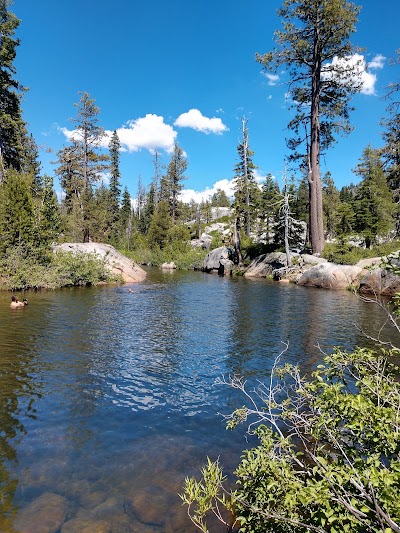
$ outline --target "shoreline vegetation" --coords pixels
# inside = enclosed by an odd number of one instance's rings
[[[146,272],[138,265],[160,267],[164,264],[173,264],[177,270],[202,270],[208,272],[214,270],[221,273],[219,255],[221,249],[228,256],[231,250],[224,246],[209,250],[191,246],[189,241],[166,250],[147,248],[143,246],[130,251],[125,250],[120,252],[110,245],[98,243],[65,243],[61,245],[55,245],[45,253],[41,250],[30,250],[26,247],[15,247],[0,262],[0,290],[19,291],[48,289],[52,290],[66,287],[91,286],[107,283],[121,284],[125,282],[143,281]],[[368,249],[336,243],[328,244],[322,256],[295,252],[291,254],[291,267],[287,268],[287,261],[284,251],[278,251],[256,255],[252,260],[255,250],[262,252],[264,247],[250,244],[248,251],[243,247],[244,261],[239,265],[230,260],[231,267],[221,271],[226,275],[242,275],[246,277],[259,277],[282,282],[298,282],[304,272],[315,266],[327,264],[340,268],[361,265],[363,272],[381,268],[387,256],[395,256],[400,249],[400,242],[396,241]],[[132,267],[142,271],[138,278],[127,278],[123,270]],[[299,283],[306,285],[320,286],[326,288],[346,288],[357,289],[350,279],[348,285],[332,287],[310,283]],[[208,268],[207,257],[214,254],[216,258],[216,268]],[[85,246],[90,246],[90,251],[85,252]],[[110,250],[114,260],[110,262]]]

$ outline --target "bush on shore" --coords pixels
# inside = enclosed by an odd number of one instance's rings
[[[354,246],[344,241],[333,243],[326,243],[322,256],[330,262],[338,264],[346,264],[353,265],[359,262],[360,260],[375,257],[382,257],[390,254],[400,249],[400,241],[397,239],[387,243],[376,245],[370,249]]]
[[[7,255],[0,260],[0,289],[5,290],[50,289],[55,289],[68,286],[75,286],[94,285],[100,282],[112,282],[119,281],[109,270],[104,259],[91,253],[83,253],[59,252],[55,254],[47,250],[29,249],[25,247],[16,247],[8,250]]]
[[[169,230],[165,243],[161,246],[155,243],[149,244],[148,240],[145,236],[138,234],[134,240],[134,248],[130,250],[121,250],[121,253],[134,260],[136,263],[154,266],[159,266],[167,262],[174,262],[178,269],[186,270],[193,269],[200,269],[208,250],[204,250],[199,247],[193,247],[190,243],[189,234],[186,228],[179,226]]]
[[[393,361],[393,353],[378,353],[364,349],[358,349],[352,354],[338,350],[324,360],[310,379],[300,376],[298,368],[288,364],[274,367],[269,387],[261,385],[257,390],[247,390],[242,380],[234,377],[229,384],[243,392],[248,403],[227,417],[227,427],[231,429],[245,421],[259,439],[258,445],[243,452],[240,464],[234,473],[237,479],[237,489],[231,490],[225,486],[223,472],[220,463],[209,460],[202,472],[203,478],[199,481],[193,478],[186,479],[182,499],[188,506],[193,523],[204,532],[208,531],[207,516],[215,514],[233,531],[257,533],[300,532],[315,531],[321,533],[366,532],[383,533],[398,532],[400,528],[400,388],[398,380],[400,369]]]

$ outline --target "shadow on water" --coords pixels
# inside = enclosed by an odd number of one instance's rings
[[[29,306],[16,312],[9,309],[9,295],[0,295],[0,393],[2,409],[0,415],[0,528],[1,532],[29,531],[29,527],[49,518],[57,522],[62,533],[79,533],[89,524],[100,532],[187,532],[193,530],[178,497],[185,476],[196,474],[206,456],[219,457],[228,470],[236,466],[241,450],[247,446],[243,431],[227,432],[218,412],[228,412],[244,402],[234,391],[214,384],[218,377],[237,373],[251,382],[268,378],[275,358],[281,352],[284,342],[290,343],[283,360],[299,363],[307,373],[323,358],[320,348],[328,352],[337,344],[349,349],[365,343],[353,323],[356,319],[364,329],[380,327],[382,319],[378,309],[359,300],[351,293],[316,290],[240,278],[229,279],[198,273],[165,273],[153,270],[145,283],[131,286],[65,290],[32,294]]]

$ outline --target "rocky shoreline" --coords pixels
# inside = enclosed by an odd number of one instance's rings
[[[356,265],[341,265],[329,262],[323,258],[312,255],[292,253],[292,267],[287,266],[286,254],[279,252],[275,252],[258,256],[246,269],[239,269],[241,274],[245,277],[254,278],[269,278],[279,281],[293,282],[299,285],[335,290],[356,290],[365,294],[392,296],[400,291],[400,277],[381,267],[382,258],[378,257],[360,260]],[[211,251],[205,258],[202,270],[206,272],[217,272],[221,275],[232,275],[237,269],[233,263],[230,250],[224,246]]]

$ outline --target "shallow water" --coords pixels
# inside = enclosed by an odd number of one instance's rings
[[[0,532],[10,533],[21,527],[21,512],[43,494],[54,493],[63,496],[62,533],[81,533],[84,523],[97,525],[95,531],[117,533],[194,532],[178,496],[185,476],[196,474],[207,456],[221,458],[221,463],[229,469],[237,464],[241,450],[247,446],[244,427],[228,433],[219,413],[227,413],[244,402],[232,389],[214,384],[217,377],[238,374],[251,381],[268,377],[275,357],[282,351],[284,341],[290,343],[283,360],[300,363],[306,373],[322,359],[321,349],[329,352],[336,344],[349,349],[365,343],[355,324],[369,331],[377,331],[383,320],[378,308],[344,291],[327,291],[241,278],[223,278],[196,272],[160,272],[153,269],[144,283],[131,286],[91,288],[29,294],[29,307],[15,310],[9,308],[10,294],[0,294]]]

